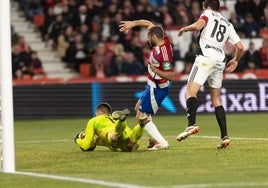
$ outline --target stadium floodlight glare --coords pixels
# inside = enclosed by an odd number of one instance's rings
[[[1,171],[9,173],[15,173],[15,165],[14,142],[14,128],[13,99],[12,76],[11,49],[11,35],[10,30],[11,32],[10,13],[10,0],[1,0],[0,3],[0,57],[1,89],[1,126],[1,141],[2,139],[1,148],[1,160],[2,158],[1,165]]]

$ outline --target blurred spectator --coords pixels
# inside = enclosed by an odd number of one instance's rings
[[[157,23],[161,23],[162,25],[164,24],[163,21],[163,16],[162,12],[157,9],[154,9],[152,5],[148,4],[145,9],[146,13],[146,17],[145,18],[152,21]]]
[[[26,44],[24,36],[19,36],[17,43],[19,48],[20,52],[24,52],[29,55],[31,51],[31,47],[27,44]]]
[[[162,13],[163,17],[163,22],[165,27],[172,26],[173,24],[173,20],[171,14],[170,14],[167,6],[165,5],[163,5],[160,9]]]
[[[263,43],[259,51],[260,51],[261,59],[262,60],[261,64],[261,68],[268,68],[268,39],[264,39],[263,42]]]
[[[125,47],[126,51],[133,52],[138,61],[142,61],[141,62],[143,61],[143,57],[142,48],[143,46],[139,36],[133,36],[131,42],[130,40],[130,44]]]
[[[89,29],[87,25],[86,24],[82,24],[80,27],[79,32],[82,36],[82,39],[83,43],[87,44],[89,41]]]
[[[111,54],[107,53],[106,48],[104,43],[99,43],[96,47],[96,49],[92,56],[91,69],[91,76],[94,76],[98,78],[102,78],[111,76],[111,72],[110,68],[111,62]]]
[[[68,5],[64,5],[62,8],[62,12],[63,20],[69,24],[70,23],[72,18],[72,14],[70,13],[69,6]]]
[[[70,16],[72,19],[76,11],[77,13],[78,9],[78,8],[80,4],[79,4],[77,0],[68,0],[68,4]],[[92,0],[89,1],[92,2]]]
[[[253,2],[252,0],[237,0],[237,2],[235,4],[235,10],[239,20],[241,20],[242,24],[244,21],[244,19],[247,13],[251,13],[252,12]]]
[[[112,27],[111,20],[111,18],[107,15],[106,14],[103,18],[103,20],[100,26],[100,38],[102,42],[106,42],[111,41],[111,38],[116,31],[113,31],[114,27]]]
[[[70,25],[66,27],[65,32],[60,34],[58,38],[57,53],[58,55],[62,60],[67,62],[71,57],[66,56],[66,52],[68,48],[70,45],[70,43],[74,42],[74,36],[73,27]]]
[[[134,13],[132,9],[128,7],[127,7],[125,8],[124,8],[122,12],[123,18],[123,20],[127,20],[140,19],[136,16],[140,16],[137,14],[134,15],[133,13]]]
[[[48,8],[46,12],[45,13],[44,24],[42,28],[41,27],[41,32],[42,40],[47,42],[49,39],[49,29],[50,25],[54,22],[54,17],[53,8]]]
[[[79,71],[79,67],[81,63],[88,63],[89,61],[88,53],[86,44],[84,42],[82,39],[82,35],[79,33],[77,33],[74,37],[74,42],[72,43],[71,44],[67,51],[69,53],[68,56],[71,57],[69,63],[69,67],[74,68],[78,73]]]
[[[55,21],[50,24],[48,31],[49,39],[52,39],[53,44],[52,45],[52,46],[55,50],[57,46],[57,41],[60,34],[64,31],[68,24],[64,21],[62,16],[60,13],[58,16],[57,14]]]
[[[147,61],[150,50],[146,45],[146,36],[143,30],[137,27],[134,28],[126,34],[119,32],[118,26],[121,20],[126,20],[143,19],[147,18],[166,27],[178,26],[179,27],[190,23],[198,19],[202,9],[201,1],[197,0],[141,0],[137,1],[129,0],[107,0],[103,1],[99,0],[26,0],[28,1],[17,0],[21,8],[25,11],[25,15],[30,14],[29,18],[40,11],[40,7],[45,15],[45,20],[42,29],[42,39],[47,42],[50,38],[53,42],[53,47],[62,59],[68,63],[68,66],[73,67],[77,70],[80,62],[92,62],[91,74],[100,77],[105,77],[116,74],[125,74],[122,67],[116,72],[113,68],[115,59],[120,65],[128,62],[126,56],[132,57],[127,52],[134,54],[135,61],[140,62],[144,67],[147,66]],[[268,6],[267,0],[236,0],[235,7],[235,12],[230,14],[230,21],[234,26],[241,38],[251,38],[268,35],[263,32],[260,35],[260,29],[265,30],[265,25],[268,26]],[[123,45],[126,51],[124,55],[113,56],[111,66],[109,62],[113,52],[110,48],[114,48],[118,45]],[[188,65],[191,66],[190,60],[194,53],[190,46],[188,54],[183,57],[187,64],[184,71],[187,72]],[[97,55],[97,47],[99,43],[105,43],[105,55]],[[175,60],[181,60],[179,48],[174,47]],[[27,44],[19,42],[22,50],[29,53],[32,49],[27,50]],[[19,40],[16,33],[12,33],[12,43],[16,44]],[[198,31],[192,34],[192,41],[196,42],[198,38]],[[240,61],[239,71],[243,69],[243,65]],[[267,55],[262,55],[262,59],[267,59]],[[266,54],[264,48],[260,52]],[[78,38],[83,38],[77,43]],[[92,60],[93,56],[97,63]],[[100,59],[105,61],[101,63]],[[233,53],[231,49],[229,53]],[[128,67],[132,67],[131,63]]]
[[[120,23],[121,22],[123,18],[122,13],[116,13],[114,17],[111,22],[111,41],[116,42],[122,42],[124,39],[124,34],[119,31],[119,27]]]
[[[25,11],[25,5],[26,7],[24,0],[15,0],[17,1],[19,6],[19,10],[24,11]]]
[[[255,45],[254,42],[250,42],[249,45],[249,49],[245,51],[244,57],[243,57],[245,65],[245,69],[254,70],[258,68],[260,68],[261,62],[261,56],[259,51],[255,49]]]
[[[254,38],[259,37],[260,26],[258,24],[254,19],[255,18],[253,18],[251,13],[247,13],[245,17],[245,23],[243,25],[243,29],[244,33],[247,38]]]
[[[17,44],[15,44],[12,48],[12,72],[13,78],[19,79],[23,79],[23,76],[28,74],[28,75],[30,74],[29,69],[29,58],[27,53],[23,51],[20,50],[20,46]]]
[[[41,60],[40,60],[36,51],[32,51],[30,54],[29,69],[28,67],[29,74],[33,77],[44,75],[46,74],[44,73]]]
[[[193,0],[191,4],[190,15],[190,23],[192,23],[198,20],[200,15],[201,15],[202,11],[200,1],[194,0]]]
[[[17,33],[14,28],[15,27],[11,25],[11,45],[13,46],[17,43],[19,39],[19,35]]]
[[[71,23],[73,26],[74,30],[78,30],[82,24],[84,24],[88,26],[92,25],[91,24],[91,22],[92,18],[90,13],[89,15],[88,9],[86,5],[83,4],[79,6],[78,12],[75,13],[72,19]],[[88,29],[91,30],[91,28]]]
[[[268,27],[268,2],[266,2],[266,6],[264,8],[264,12],[266,23],[266,27]]]
[[[243,32],[243,24],[239,18],[237,16],[236,12],[231,12],[230,17],[230,19],[228,21],[233,24],[234,27],[237,32],[237,33],[240,37],[241,38],[245,38],[245,34]],[[244,23],[244,20],[243,21]]]
[[[55,16],[63,13],[63,9],[62,2],[61,0],[55,0],[54,3],[53,9],[53,13]]]
[[[108,15],[110,18],[114,18],[117,13],[118,8],[117,4],[113,3],[111,3],[108,7]]]
[[[122,44],[117,44],[114,48],[114,55],[112,57],[110,69],[111,69],[111,76],[116,76],[124,74],[123,69],[123,64],[125,63],[126,53]]]
[[[125,73],[127,75],[140,75],[144,74],[145,70],[145,69],[141,62],[136,59],[134,55],[135,54],[131,52],[127,52],[126,54],[125,61],[123,64],[123,73]]]
[[[87,43],[87,47],[89,55],[91,56],[93,53],[95,49],[95,48],[100,41],[99,42],[99,37],[98,33],[94,32],[93,32],[89,34],[89,42]]]
[[[31,0],[28,5],[27,11],[25,11],[26,15],[26,17],[29,21],[33,22],[34,20],[34,16],[37,14],[43,14],[43,10],[41,6],[41,0]]]
[[[134,10],[135,14],[135,19],[138,19],[136,20],[141,19],[147,18],[146,17],[146,15],[145,6],[144,6],[140,3],[138,3],[135,7],[135,12]],[[125,18],[124,16],[124,20],[126,20],[129,18]]]
[[[198,44],[195,42],[191,42],[190,47],[189,45],[189,49],[186,53],[184,59],[184,68],[183,73],[185,74],[189,74],[191,70],[193,64],[195,60],[198,48]]]
[[[265,17],[265,13],[264,10],[266,6],[267,2],[267,0],[253,0],[253,2],[252,13],[253,17],[260,27],[265,27],[266,25],[266,21],[267,21]]]
[[[172,14],[174,19],[172,20],[174,20],[174,24],[176,25],[183,26],[188,25],[190,23],[189,14],[189,13],[185,7],[183,3],[178,3],[176,6],[175,4],[176,8]]]

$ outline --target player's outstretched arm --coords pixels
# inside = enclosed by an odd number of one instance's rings
[[[227,63],[225,71],[231,73],[229,72],[233,72],[236,68],[241,57],[243,53],[243,49],[244,49],[243,45],[241,41],[240,41],[236,43],[235,46],[236,49],[235,56]]]
[[[86,151],[91,151],[95,149],[96,145],[96,143],[94,139],[94,128],[92,124],[90,124],[91,121],[88,122],[88,123],[85,131],[82,131],[76,136],[75,141],[80,148],[81,150]]]
[[[177,35],[180,37],[184,32],[193,31],[198,31],[202,29],[206,24],[205,20],[204,19],[200,19],[198,20],[192,24],[187,26],[183,27],[179,30]]]
[[[162,78],[166,79],[167,80],[173,81],[174,79],[174,72],[171,68],[170,71],[163,71],[151,64],[151,62],[148,62],[148,67],[149,65],[152,71],[153,72]]]
[[[136,26],[149,28],[155,25],[150,21],[148,20],[134,20],[132,21],[121,21],[119,27],[120,32],[124,32],[126,33],[131,29],[134,27],[136,27]]]

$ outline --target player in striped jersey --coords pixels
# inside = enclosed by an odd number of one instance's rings
[[[184,32],[193,31],[200,31],[199,39],[200,53],[197,55],[188,79],[186,94],[186,99],[188,126],[185,130],[177,136],[177,140],[180,141],[186,138],[190,135],[197,133],[200,129],[196,124],[196,112],[198,107],[197,94],[202,86],[207,81],[210,87],[211,100],[215,110],[215,114],[221,133],[221,140],[217,147],[218,148],[224,148],[228,146],[230,142],[227,132],[225,108],[223,106],[220,98],[223,75],[223,71],[229,72],[233,72],[236,68],[243,52],[243,46],[240,39],[231,23],[219,13],[220,4],[219,0],[205,0],[203,5],[204,11],[196,22],[188,26],[182,27],[178,33],[179,38]],[[225,57],[224,46],[226,41],[230,42],[236,49],[234,57],[226,64],[224,61]]]
[[[168,37],[166,36],[162,27],[154,24],[150,21],[146,20],[135,20],[133,21],[122,21],[119,26],[121,32],[128,32],[131,28],[139,26],[140,27],[144,27],[148,29],[148,35],[147,33],[148,42],[152,49],[148,63],[148,76],[146,88],[140,98],[137,102],[135,108],[137,112],[136,117],[138,119],[145,119],[142,117],[149,117],[146,119],[142,123],[150,138],[149,150],[168,149],[169,145],[165,139],[160,133],[155,125],[152,120],[152,115],[156,113],[158,109],[162,102],[168,94],[170,86],[170,80],[174,79],[173,64],[173,51]]]

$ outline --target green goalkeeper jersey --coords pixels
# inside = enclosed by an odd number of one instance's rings
[[[111,115],[100,115],[93,118],[88,121],[87,125],[82,137],[77,138],[76,142],[82,150],[88,150],[92,145],[95,140],[97,145],[105,146],[114,151],[129,151],[136,150],[139,145],[139,140],[142,136],[143,130],[138,124],[132,129],[128,127],[125,121],[114,120]],[[113,141],[111,138],[112,133],[120,137],[117,141]]]

